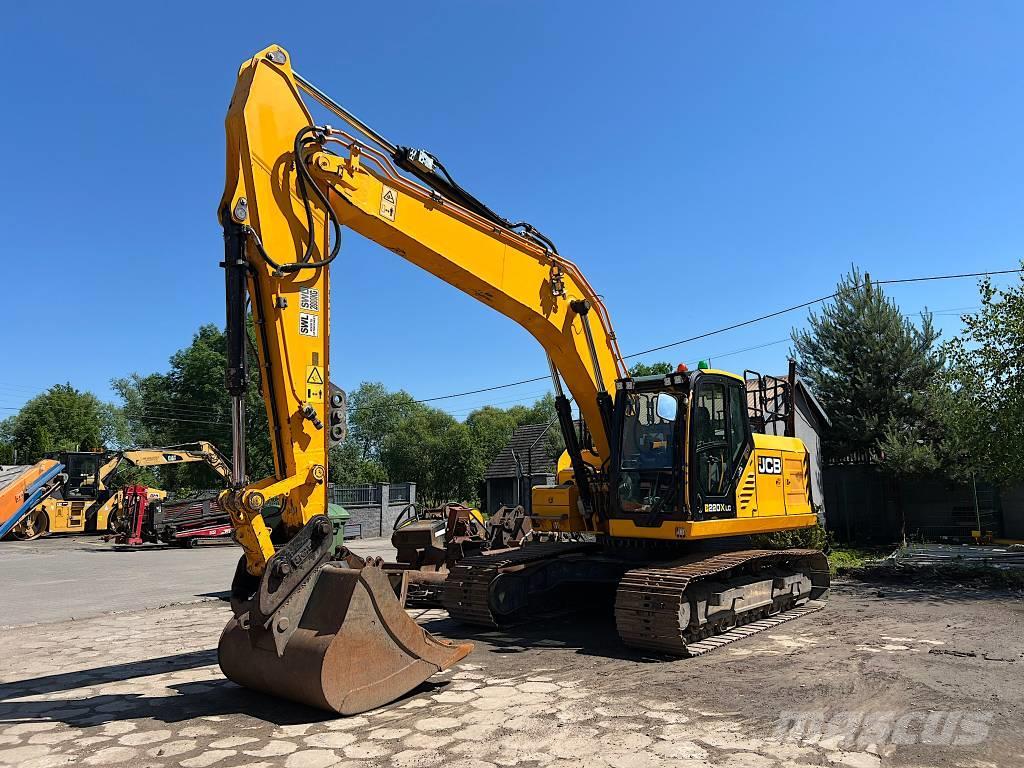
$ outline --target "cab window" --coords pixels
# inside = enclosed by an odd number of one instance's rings
[[[622,428],[621,457],[618,488],[620,501],[625,511],[643,511],[674,497],[675,491],[672,482],[676,453],[675,449],[678,400],[671,393],[634,392],[627,394]]]
[[[729,494],[731,482],[749,440],[749,426],[747,422],[745,393],[742,385],[713,382],[699,384],[696,396],[693,417],[693,445],[695,461],[697,491],[704,496],[723,496]]]
[[[731,465],[736,468],[749,438],[749,427],[746,406],[745,392],[743,387],[737,385],[728,387],[729,405],[729,439],[731,454]]]
[[[623,428],[622,453],[621,467],[626,470],[643,469],[671,469],[673,460],[672,446],[674,442],[675,420],[667,417],[666,407],[663,401],[659,412],[658,393],[630,393],[628,397]]]
[[[706,383],[699,386],[694,410],[694,448],[696,456],[697,481],[699,491],[705,496],[720,496],[726,493],[727,462],[731,453],[727,436],[726,390],[724,385],[717,383]]]

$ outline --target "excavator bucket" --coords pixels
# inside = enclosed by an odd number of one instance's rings
[[[356,569],[327,564],[319,570],[309,586],[302,586],[292,592],[284,606],[260,626],[251,621],[252,611],[237,616],[229,622],[221,636],[218,650],[220,666],[227,677],[238,684],[347,716],[388,704],[412,690],[435,673],[450,667],[472,652],[472,643],[458,644],[436,638],[421,627],[405,612],[383,570],[372,566]]]

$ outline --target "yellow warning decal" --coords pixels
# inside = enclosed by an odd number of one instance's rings
[[[396,220],[397,194],[395,190],[383,185],[380,208],[380,215],[385,218],[393,222]]]
[[[320,366],[311,365],[306,367],[307,372],[306,379],[307,394],[306,401],[313,403],[322,403],[324,400],[324,382],[322,370]]]

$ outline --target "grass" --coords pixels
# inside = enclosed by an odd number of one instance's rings
[[[880,547],[870,548],[842,546],[835,544],[830,535],[819,527],[815,527],[755,536],[751,538],[754,547],[769,549],[807,548],[824,550],[828,556],[832,576],[868,567],[881,561],[891,553],[893,547]]]
[[[891,549],[865,548],[858,548],[843,546],[833,546],[828,553],[831,575],[837,575],[877,565],[890,554]]]
[[[948,563],[937,565],[901,565],[891,561],[884,562],[867,563],[863,566],[851,568],[846,572],[853,577],[864,580],[896,582],[900,584],[933,585],[937,584],[978,589],[1024,591],[1024,569],[1004,569],[983,565]]]
[[[900,564],[887,558],[896,546],[861,548],[834,545],[828,554],[832,576],[847,575],[856,579],[869,581],[878,580],[918,585],[935,584],[952,585],[977,589],[1009,590],[1016,591],[1024,589],[1024,569],[1002,569],[991,566],[953,561],[937,565],[918,565]]]

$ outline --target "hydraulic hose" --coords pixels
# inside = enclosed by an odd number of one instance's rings
[[[277,262],[269,255],[255,230],[246,224],[245,231],[251,236],[259,254],[276,272],[283,274],[295,272],[304,269],[315,269],[329,266],[340,252],[342,237],[340,221],[326,194],[319,189],[304,162],[302,152],[306,147],[322,143],[315,136],[323,130],[317,126],[307,126],[297,133],[294,142],[294,162],[297,176],[296,180],[297,188],[305,210],[309,237],[301,261],[281,264]],[[326,211],[326,217],[333,228],[333,244],[327,258],[313,261],[315,244],[313,240],[314,218],[309,195],[311,189]],[[306,136],[312,132],[313,136]]]

